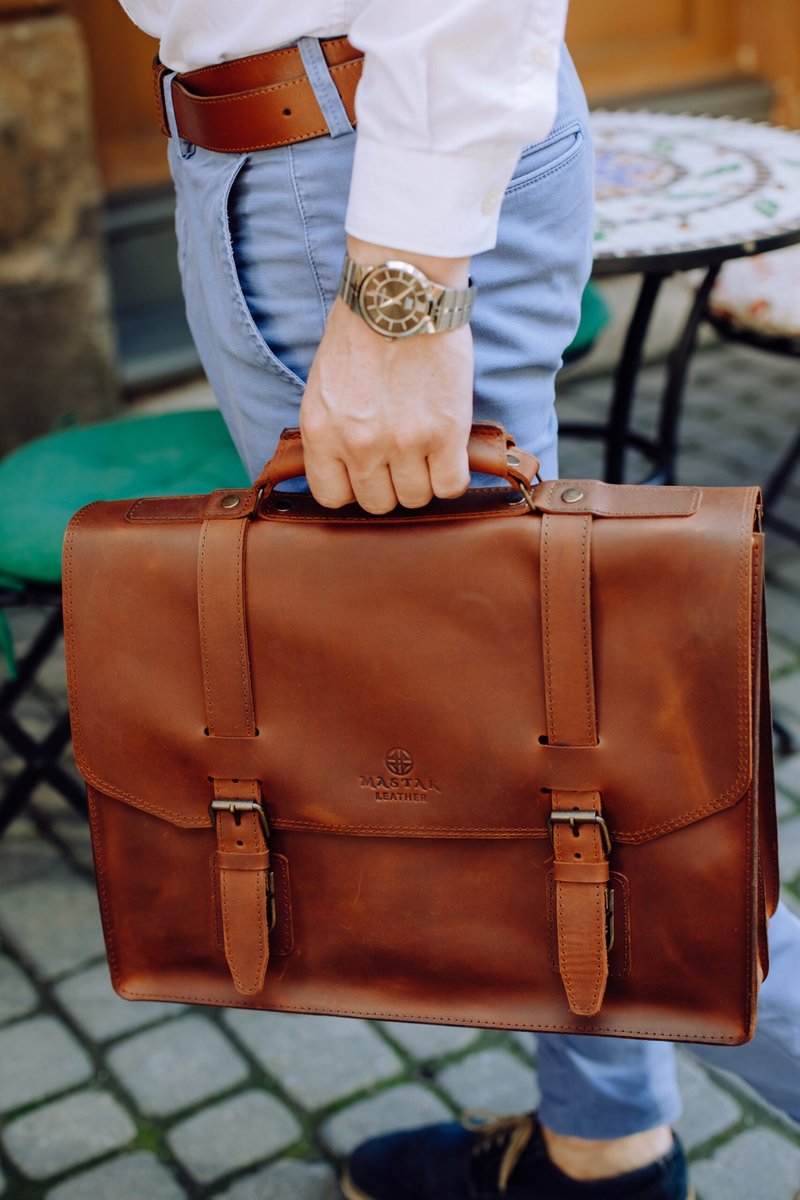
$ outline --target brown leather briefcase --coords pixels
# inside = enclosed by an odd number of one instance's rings
[[[496,426],[476,426],[470,444],[471,466],[504,482],[451,501],[374,518],[356,507],[326,511],[307,495],[274,489],[303,470],[300,434],[289,430],[254,488],[201,496],[90,504],[74,517],[64,545],[64,609],[74,747],[88,790],[100,899],[114,986],[123,997],[468,1025],[738,1043],[753,1033],[759,978],[767,969],[766,923],[777,895],[776,844],[762,603],[762,540],[757,489],[617,486],[582,480],[533,483],[537,464]]]

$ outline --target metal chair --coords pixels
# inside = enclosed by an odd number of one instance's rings
[[[0,765],[6,780],[0,779],[0,836],[22,808],[39,782],[46,782],[80,812],[85,812],[84,787],[61,759],[71,736],[65,697],[57,696],[43,732],[31,733],[19,711],[37,685],[44,662],[55,652],[62,634],[61,591],[61,546],[66,525],[73,512],[88,502],[151,495],[200,493],[227,486],[246,486],[246,475],[218,411],[210,409],[121,418],[85,427],[73,427],[38,439],[11,453],[0,465],[0,646],[6,666],[6,677],[0,684]],[[11,610],[31,606],[41,611],[39,623],[28,649],[16,654],[7,617]]]

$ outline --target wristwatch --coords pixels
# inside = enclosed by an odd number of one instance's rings
[[[350,308],[361,316],[372,330],[390,339],[406,337],[423,333],[437,333],[455,329],[469,322],[477,289],[471,284],[465,288],[448,288],[430,281],[417,267],[402,261],[390,261],[377,265],[362,265],[346,255],[339,290],[339,294]]]

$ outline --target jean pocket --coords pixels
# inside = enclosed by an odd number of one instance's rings
[[[586,139],[583,125],[578,119],[565,125],[558,126],[542,141],[528,145],[523,150],[505,194],[511,194],[550,176],[561,170],[577,158],[583,151]]]
[[[262,297],[265,287],[258,245],[259,233],[252,227],[256,224],[246,210],[243,200],[243,189],[250,155],[245,154],[238,161],[229,179],[224,193],[222,214],[224,249],[234,305],[239,314],[243,328],[260,361],[281,376],[290,380],[301,389],[305,387],[305,380],[291,365],[288,349],[275,342],[270,333],[271,325],[269,314],[270,303],[276,303],[276,295]]]

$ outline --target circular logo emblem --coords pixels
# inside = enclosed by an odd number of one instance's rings
[[[412,771],[414,764],[414,759],[410,752],[402,748],[395,748],[388,751],[384,760],[386,766],[391,773],[398,776],[408,775]]]

